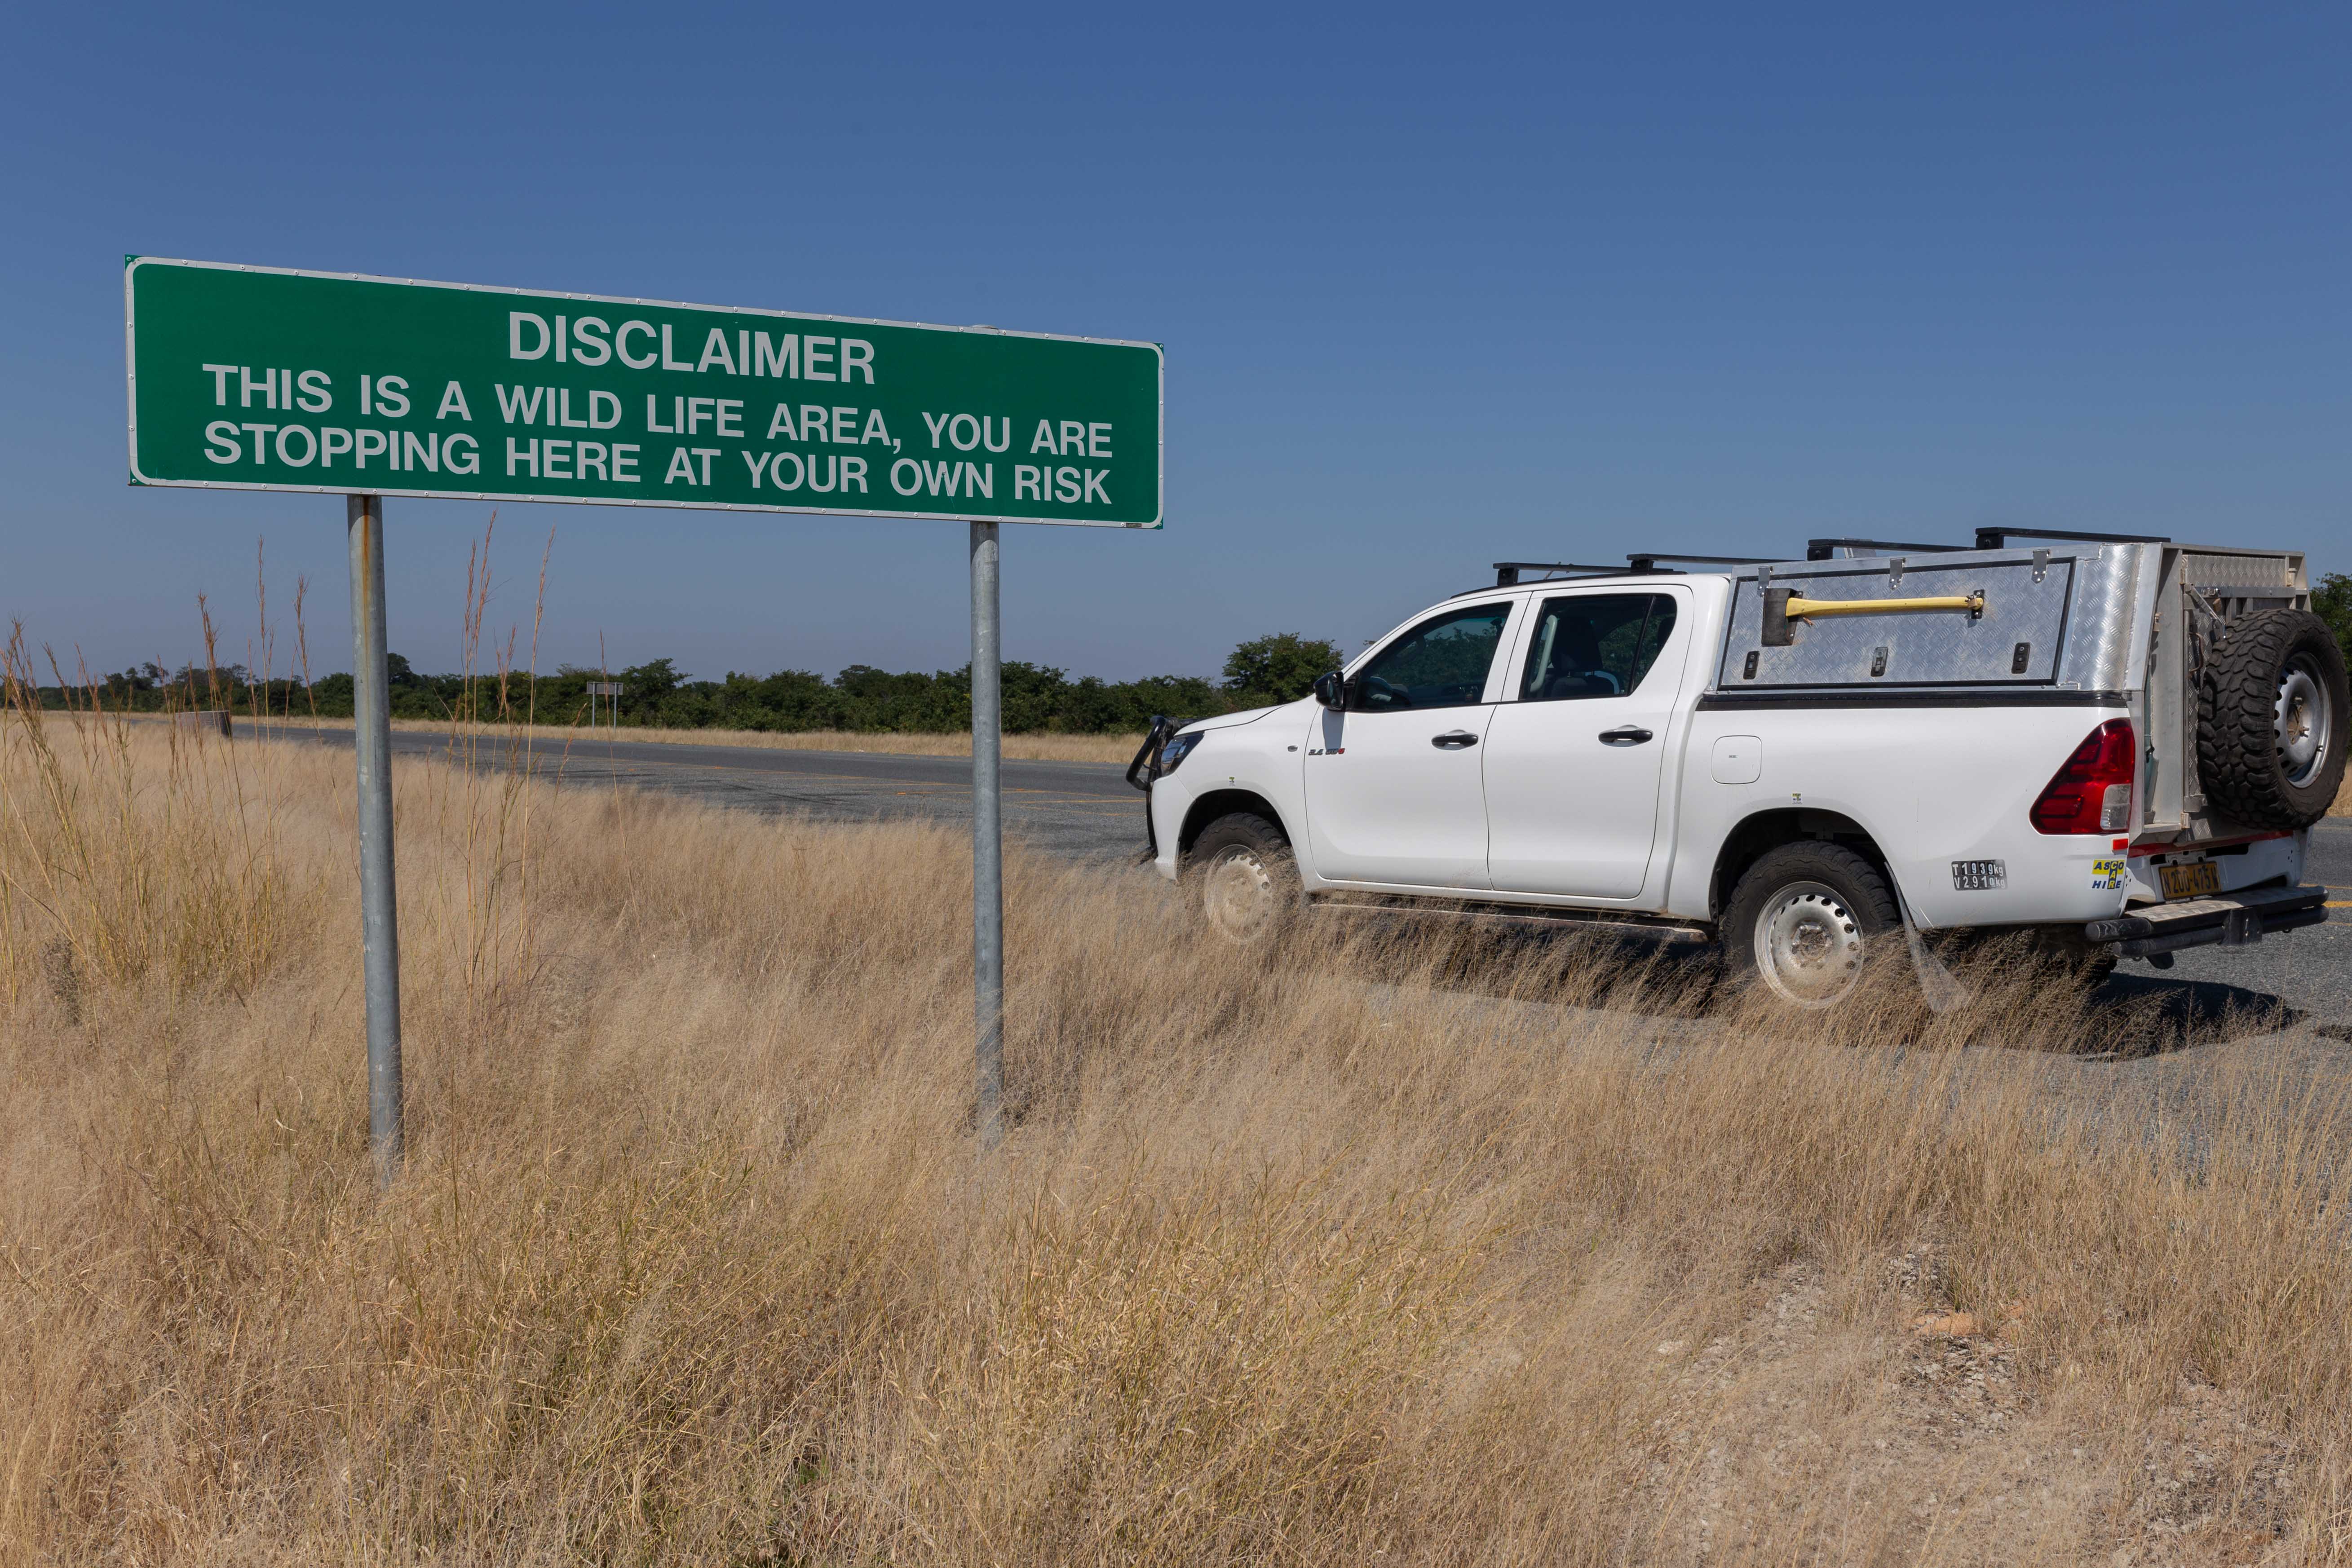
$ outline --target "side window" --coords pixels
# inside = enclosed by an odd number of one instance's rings
[[[1472,705],[1481,701],[1487,675],[1498,650],[1512,605],[1507,602],[1466,607],[1433,617],[1391,643],[1349,680],[1349,709],[1370,711]]]
[[[1546,600],[1533,626],[1518,695],[1524,700],[1553,700],[1628,694],[1639,688],[1671,634],[1676,612],[1675,597],[1664,595],[1585,595]]]

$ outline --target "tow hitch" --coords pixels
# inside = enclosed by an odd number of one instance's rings
[[[2114,942],[2120,957],[2151,957],[2203,945],[2244,945],[2261,941],[2264,935],[2326,922],[2327,889],[2323,886],[2267,888],[2158,905],[2137,912],[2092,921],[2084,926],[2084,936],[2093,942]]]

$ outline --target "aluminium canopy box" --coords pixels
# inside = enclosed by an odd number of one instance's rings
[[[2142,743],[2141,837],[2217,837],[2233,826],[2210,816],[2197,784],[2197,694],[2214,637],[2230,623],[2266,608],[2310,608],[2303,553],[2166,543],[2071,542],[2061,545],[1794,562],[1758,566],[1734,574],[1732,601],[1713,689],[1723,697],[1763,705],[1993,707],[2041,703],[2128,708]],[[1776,588],[1811,602],[1977,598],[1973,609],[1895,610],[1781,620],[1769,613]]]
[[[1924,700],[1941,690],[1963,700],[1969,690],[1994,687],[2018,692],[2123,690],[2136,563],[2128,545],[2077,545],[2063,549],[2009,550],[1796,563],[1766,566],[1738,575],[1718,681],[1721,690],[1873,697],[1904,691]],[[1769,646],[1765,637],[1765,596],[1775,588],[1797,590],[1806,600],[1848,602],[1981,595],[1981,608],[1846,616],[1792,623],[1786,646]]]

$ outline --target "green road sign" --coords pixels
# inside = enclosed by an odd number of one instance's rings
[[[1152,344],[141,258],[126,263],[131,482],[146,485],[859,514],[1151,528],[1162,526],[1162,353]]]

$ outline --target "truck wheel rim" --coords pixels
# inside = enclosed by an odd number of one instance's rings
[[[2319,680],[2305,660],[2298,659],[2290,665],[2281,682],[2275,713],[2277,745],[2289,784],[2302,785],[2316,776],[2327,762],[2332,748],[2334,720],[2325,684]]]
[[[1263,858],[1252,850],[1236,847],[1217,858],[1205,870],[1202,882],[1203,908],[1211,926],[1234,942],[1246,942],[1262,937],[1273,924],[1279,910],[1279,894],[1274,876]]]
[[[1864,937],[1853,912],[1834,890],[1818,882],[1799,882],[1777,890],[1760,911],[1753,935],[1759,972],[1774,993],[1784,1000],[1801,1006],[1822,1007],[1835,1003],[1855,985],[1862,973]]]

